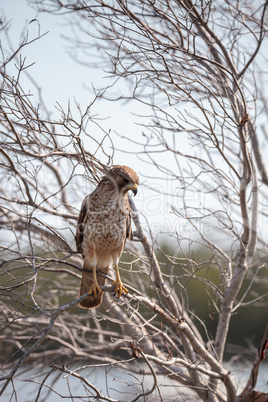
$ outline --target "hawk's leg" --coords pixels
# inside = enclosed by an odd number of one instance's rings
[[[113,282],[115,288],[114,290],[114,294],[117,295],[118,293],[118,299],[121,295],[123,290],[126,293],[128,293],[128,291],[123,285],[122,281],[121,281],[118,267],[118,263],[116,263],[115,266],[116,276],[116,280],[114,281]]]
[[[96,265],[94,265],[92,270],[93,272],[93,282],[89,291],[88,292],[89,295],[94,295],[94,298],[96,298],[98,293],[101,294],[103,293],[98,283],[97,278],[96,269]]]

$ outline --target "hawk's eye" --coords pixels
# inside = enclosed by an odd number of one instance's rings
[[[123,180],[124,184],[128,184],[129,182],[130,181],[126,178],[123,178]]]

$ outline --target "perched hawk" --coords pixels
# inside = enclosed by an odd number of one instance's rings
[[[139,177],[132,169],[126,166],[116,165],[111,168],[108,172],[101,180],[95,190],[85,198],[82,204],[77,226],[76,239],[77,251],[82,253],[84,260],[80,290],[80,296],[88,292],[89,297],[81,302],[80,306],[86,308],[91,308],[99,306],[102,301],[102,292],[101,288],[105,283],[105,278],[98,273],[106,274],[110,265],[113,264],[116,272],[115,288],[114,292],[120,297],[123,290],[127,294],[127,290],[123,285],[120,278],[118,267],[118,263],[124,247],[126,239],[130,236],[131,228],[131,221],[130,210],[127,192],[131,189],[136,196],[139,181]]]

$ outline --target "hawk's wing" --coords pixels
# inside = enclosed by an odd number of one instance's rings
[[[126,219],[126,235],[125,241],[126,243],[126,239],[127,239],[131,237],[131,215],[130,206],[129,208],[129,212]]]
[[[87,196],[84,200],[81,206],[81,209],[79,215],[77,227],[76,236],[75,236],[77,251],[81,253],[82,253],[83,234],[84,232],[85,223],[87,218],[88,202],[88,197],[90,196]]]

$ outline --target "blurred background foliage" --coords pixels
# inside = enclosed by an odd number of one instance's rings
[[[32,339],[25,338],[27,348],[34,343],[35,338],[47,323],[38,322],[38,314],[39,308],[43,311],[54,309],[69,302],[77,297],[79,288],[81,269],[58,251],[54,253],[40,255],[40,249],[31,262],[29,253],[25,253],[30,259],[22,259],[21,264],[8,262],[6,266],[3,259],[1,275],[1,288],[0,299],[2,306],[9,306],[14,313],[14,320],[9,317],[10,334],[14,333],[23,346],[25,328],[20,326],[18,319],[25,317],[32,317],[33,335]],[[214,340],[218,317],[218,311],[223,283],[220,267],[224,267],[224,262],[209,252],[208,248],[196,248],[189,256],[181,250],[178,254],[176,247],[165,240],[155,251],[164,277],[179,296],[186,312],[191,317],[206,342]],[[236,304],[241,307],[234,311],[228,335],[225,359],[228,360],[235,353],[237,358],[244,358],[247,353],[251,356],[255,353],[263,337],[267,316],[267,308],[265,304],[268,300],[266,281],[268,273],[268,266],[263,264],[257,275],[253,268],[248,273],[239,294],[246,295],[242,300],[238,297]],[[123,281],[126,286],[136,286],[138,274],[144,288],[138,290],[150,297],[160,300],[161,296],[150,279],[150,266],[146,264],[146,260],[128,252],[124,252],[120,262],[120,270]],[[69,312],[72,318],[68,319],[69,315],[65,315],[59,319],[57,326],[69,325],[74,326],[73,319],[77,315],[77,332],[84,332],[85,340],[90,330],[90,339],[98,341],[98,329],[95,322],[94,315],[90,316],[87,311],[75,306]],[[1,353],[1,361],[17,359],[24,351],[24,347],[16,350],[13,341],[11,346],[8,341],[0,338]],[[105,318],[109,313],[103,305],[96,313],[107,336],[111,337],[117,324]],[[139,309],[144,317],[168,332],[169,330],[159,316],[153,317],[152,312],[141,305],[137,306],[134,299],[130,304],[132,308]],[[46,351],[46,357],[50,358],[57,346],[58,340],[54,341],[52,335],[40,347],[39,353]],[[74,356],[68,347],[61,349],[61,356],[56,357],[63,361],[68,357],[76,360],[83,359],[83,356]],[[30,296],[35,281],[35,288],[34,299]],[[0,314],[5,316],[7,312],[4,307]],[[66,326],[62,331],[62,340],[65,336]],[[262,257],[258,254],[255,258],[259,261]],[[122,350],[114,352],[122,356]],[[34,266],[38,266],[37,272],[33,271]],[[164,299],[161,306],[166,308]],[[12,285],[12,292],[7,288]],[[31,358],[36,359],[34,353]],[[44,359],[42,353],[39,358]],[[60,264],[54,265],[57,260]],[[32,325],[30,320],[27,325]]]

